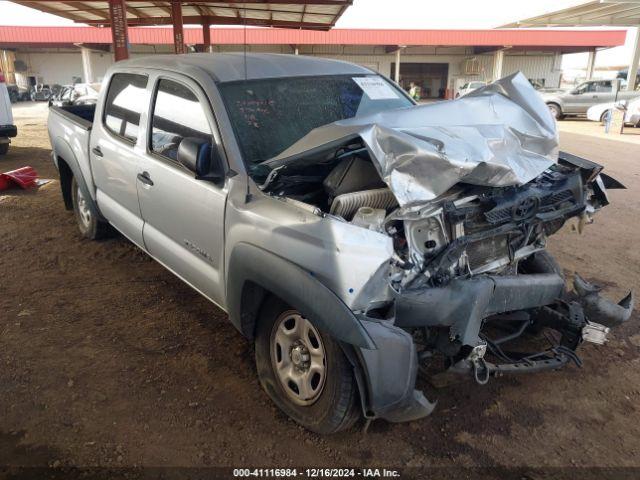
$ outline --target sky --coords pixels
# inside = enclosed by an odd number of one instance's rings
[[[421,0],[354,0],[354,4],[345,13],[335,27],[340,28],[411,29],[473,29],[494,28],[511,22],[582,3],[585,0],[456,0],[452,2]],[[71,21],[12,3],[5,0],[0,0],[0,25],[40,25],[45,26],[68,25],[77,25]],[[627,65],[630,61],[635,32],[632,28],[628,33],[626,45],[597,52],[596,66],[610,66]],[[563,69],[585,68],[587,60],[587,54],[564,55]]]

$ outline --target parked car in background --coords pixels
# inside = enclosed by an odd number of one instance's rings
[[[30,99],[29,92],[27,88],[16,86],[18,85],[7,85],[11,102],[15,103],[19,101],[26,101]]]
[[[38,84],[31,87],[30,93],[30,97],[31,101],[48,101],[54,93],[49,85],[45,84]]]
[[[67,85],[62,88],[57,95],[51,97],[49,101],[50,105],[60,106],[71,105],[87,105],[96,103],[100,92],[101,84],[99,83],[81,83],[83,84]]]
[[[17,135],[17,128],[13,123],[13,119],[11,102],[5,79],[2,73],[0,71],[0,155],[4,155],[9,151],[10,139]]]
[[[612,102],[595,105],[589,108],[587,112],[587,118],[592,121],[598,121],[602,123],[605,123],[617,105],[626,109],[624,120],[626,124],[631,125],[636,127],[640,127],[640,97],[630,101],[624,101],[616,103]]]
[[[585,116],[589,107],[602,103],[613,102],[616,98],[616,93],[613,80],[591,80],[582,83],[572,90],[568,90],[556,92],[540,92],[550,111],[556,120],[560,120],[566,116]],[[617,100],[629,100],[640,97],[640,91],[625,91],[626,82],[621,82],[620,88],[617,93]]]
[[[483,87],[487,85],[487,82],[481,81],[473,81],[465,84],[460,88],[456,94],[456,98],[463,96],[473,91]]]
[[[435,408],[416,384],[419,367],[449,369],[484,384],[493,376],[555,369],[578,360],[576,349],[584,340],[603,344],[609,329],[631,318],[632,295],[616,305],[598,296],[598,289],[576,276],[575,293],[566,292],[563,270],[546,250],[546,239],[572,218],[588,224],[593,214],[608,203],[606,187],[621,188],[592,161],[559,152],[556,125],[539,96],[522,74],[512,75],[456,101],[417,105],[399,86],[370,69],[346,62],[294,55],[256,54],[153,55],[117,63],[109,69],[98,104],[50,107],[48,129],[65,207],[74,212],[81,235],[96,240],[114,227],[178,277],[228,313],[230,322],[255,346],[256,371],[265,393],[292,419],[315,432],[332,433],[352,426],[362,416],[395,422],[415,420],[430,414]],[[557,332],[545,342],[511,350],[509,342],[546,328]]]

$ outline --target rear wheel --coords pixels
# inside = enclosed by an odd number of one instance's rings
[[[547,104],[547,105],[552,116],[557,120],[562,120],[563,116],[561,108],[557,104],[553,103],[552,103]]]
[[[4,155],[8,153],[10,144],[8,143],[0,143],[0,155]]]
[[[322,332],[298,311],[276,299],[271,299],[262,310],[256,334],[256,366],[261,385],[276,405],[285,413],[299,424],[317,433],[327,434],[350,428],[360,417],[356,385],[352,369],[339,344],[327,334]]]
[[[73,209],[79,229],[82,235],[88,239],[95,240],[103,238],[107,236],[109,232],[109,225],[103,221],[99,220],[91,208],[85,196],[74,177],[71,183]]]

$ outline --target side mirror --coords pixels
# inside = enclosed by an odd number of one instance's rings
[[[575,95],[581,94],[580,93],[580,91],[576,89],[573,90],[572,91],[571,89],[570,94]]]
[[[224,171],[222,159],[217,149],[212,146],[211,142],[197,137],[186,137],[180,143],[178,148],[177,157],[178,162],[195,174],[196,179],[211,181],[217,183],[223,179],[224,175]]]

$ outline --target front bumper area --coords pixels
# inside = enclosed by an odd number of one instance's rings
[[[537,274],[506,276],[485,275],[469,279],[455,279],[446,286],[440,287],[409,290],[396,296],[396,325],[405,328],[439,326],[451,327],[451,337],[459,340],[461,344],[473,347],[479,344],[479,334],[483,319],[492,315],[505,312],[529,309],[550,304],[563,295],[564,281],[558,274],[550,273]]]
[[[412,289],[396,295],[394,306],[387,320],[361,318],[362,324],[376,345],[376,349],[359,349],[358,353],[364,376],[362,380],[366,385],[365,414],[371,418],[383,418],[391,422],[409,421],[429,415],[435,407],[415,386],[420,358],[430,358],[436,350],[447,357],[448,373],[469,375],[480,384],[486,383],[491,376],[536,372],[559,368],[571,362],[582,365],[574,350],[584,341],[604,343],[609,329],[627,321],[633,308],[632,293],[616,304],[601,297],[597,288],[576,275],[573,292],[567,294],[563,278],[558,273],[536,273],[507,276],[484,275],[466,279],[457,279],[442,287]],[[546,327],[558,333],[543,350],[532,353],[511,352],[505,346],[533,328],[541,332]],[[418,352],[419,332],[430,331],[442,334],[431,346],[431,353]],[[442,336],[447,346],[442,349]]]
[[[361,392],[366,391],[366,396],[363,400],[365,416],[369,418],[381,418],[393,422],[401,422],[415,420],[429,415],[435,407],[435,403],[430,402],[421,391],[415,388],[418,369],[418,357],[412,336],[404,330],[393,325],[391,320],[371,320],[363,319],[362,324],[376,345],[376,349],[358,348],[359,363],[362,368],[364,376],[362,382],[366,384],[366,388],[360,388]]]

